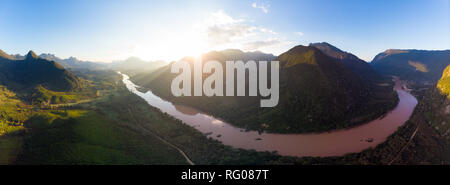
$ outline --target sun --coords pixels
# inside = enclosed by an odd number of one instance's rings
[[[189,33],[167,33],[163,34],[157,39],[151,40],[139,45],[137,45],[129,55],[132,56],[137,56],[144,59],[149,60],[164,60],[168,62],[176,61],[186,56],[197,56],[203,53],[208,51],[208,46],[205,38],[199,33],[195,33],[191,32]]]

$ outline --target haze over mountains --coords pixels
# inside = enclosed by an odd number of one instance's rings
[[[88,61],[82,61],[74,57],[70,57],[66,59],[62,59],[58,57],[53,54],[48,53],[46,54],[42,53],[44,54],[39,55],[39,58],[48,59],[46,60],[54,61],[66,68],[77,69],[104,69],[105,67],[105,65],[101,63],[97,63]]]
[[[164,61],[159,60],[155,61],[146,61],[141,59],[137,57],[130,57],[124,60],[115,61],[111,63],[106,65],[107,67],[106,66],[107,69],[118,70],[125,73],[130,74],[135,74],[145,72],[149,72],[155,70],[159,68],[167,65],[168,64]]]
[[[146,61],[141,59],[137,57],[130,57],[124,60],[117,60],[109,63],[105,62],[98,62],[86,61],[80,60],[73,56],[65,59],[63,59],[53,54],[49,53],[43,53],[37,56],[38,58],[45,59],[49,61],[54,61],[66,69],[70,71],[77,72],[89,70],[110,70],[121,71],[128,74],[135,74],[143,72],[149,72],[156,69],[166,65],[168,64],[164,61],[159,60],[155,61]],[[0,57],[5,59],[14,60],[25,60],[26,56],[18,54],[12,55],[8,54],[1,50],[0,51]]]

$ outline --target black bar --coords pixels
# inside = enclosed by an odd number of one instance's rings
[[[449,166],[205,166],[201,165],[195,166],[145,166],[140,166],[0,166],[0,173],[2,177],[7,178],[18,179],[31,178],[31,179],[44,177],[50,181],[56,177],[66,179],[65,181],[84,183],[96,181],[101,182],[109,181],[117,183],[120,182],[128,184],[304,184],[308,185],[313,183],[306,182],[333,182],[362,182],[359,184],[364,184],[368,182],[375,182],[384,183],[391,179],[412,180],[414,181],[423,178],[430,180],[438,178],[445,178],[449,170]],[[225,170],[235,171],[235,176],[241,172],[241,177],[243,177],[242,170],[248,171],[253,170],[268,170],[266,178],[252,179],[227,179],[225,176]],[[211,182],[208,180],[182,180],[182,173],[190,170],[197,172],[216,172],[215,177]],[[364,181],[360,181],[360,179],[367,179]],[[221,173],[222,177],[217,176]]]

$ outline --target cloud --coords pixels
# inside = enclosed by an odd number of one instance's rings
[[[277,45],[282,43],[282,41],[278,39],[272,39],[274,38],[263,41],[259,41],[249,42],[245,44],[244,45],[244,49],[247,50],[256,50],[267,47]]]
[[[278,34],[272,30],[265,28],[259,28],[260,31],[264,33],[269,33],[274,35]]]
[[[252,2],[252,7],[255,8],[260,9],[266,14],[269,12],[270,4],[268,4],[262,3],[258,5],[258,3],[254,2],[253,4]]]
[[[301,32],[295,32],[295,34],[299,36],[303,36],[303,33]]]
[[[207,33],[208,37],[208,41],[210,45],[219,45],[226,44],[231,42],[235,39],[242,38],[248,35],[250,35],[255,28],[254,27],[242,24],[231,24],[229,25],[215,25],[208,28]]]
[[[245,20],[241,19],[235,19],[227,14],[222,10],[218,10],[218,11],[210,13],[210,16],[208,17],[207,24],[214,25],[221,25],[232,24],[242,22]]]
[[[279,39],[278,33],[268,28],[263,27],[259,26],[253,26],[250,21],[244,19],[234,18],[226,13],[222,10],[210,13],[210,14],[206,20],[203,24],[204,32],[207,40],[208,49],[216,49],[235,48],[239,49],[248,50],[270,49],[279,45],[286,44],[286,41]],[[275,38],[275,34],[277,37]]]
[[[211,13],[207,20],[205,24],[206,28],[207,41],[210,47],[224,45],[233,42],[238,39],[244,38],[249,35],[253,34],[256,29],[255,27],[245,24],[245,20],[241,19],[236,19],[226,14],[223,10],[219,10],[219,11]]]

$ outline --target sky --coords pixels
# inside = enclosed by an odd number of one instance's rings
[[[293,1],[281,0],[272,1],[256,0],[177,0],[163,1],[141,0],[2,0],[0,8],[0,49],[11,54],[25,54],[30,50],[40,53],[51,53],[63,58],[73,56],[86,61],[110,62],[134,56],[147,60],[163,60],[170,61],[177,60],[185,56],[193,56],[213,50],[219,50],[231,48],[252,51],[257,50],[278,55],[297,45],[305,45],[316,42],[327,42],[345,51],[350,52],[367,61],[372,60],[375,55],[388,49],[415,49],[438,50],[450,49],[450,0],[327,0],[297,0]]]

